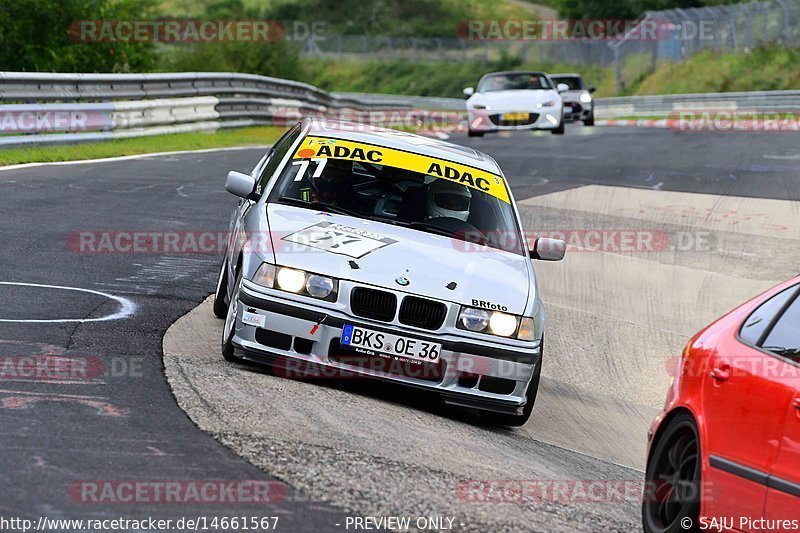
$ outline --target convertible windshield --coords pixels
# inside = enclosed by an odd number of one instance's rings
[[[451,162],[377,146],[334,139],[307,137],[297,150],[281,174],[269,201],[384,222],[421,231],[485,245],[497,249],[522,254],[521,236],[502,176]]]
[[[509,90],[547,90],[554,89],[545,74],[532,72],[534,73],[519,73],[497,74],[487,76],[482,79],[478,86],[478,92],[487,92]]]

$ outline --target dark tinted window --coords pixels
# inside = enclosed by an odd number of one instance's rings
[[[749,343],[756,345],[765,333],[775,317],[784,307],[789,300],[797,291],[797,286],[793,286],[785,290],[774,296],[755,310],[742,325],[740,332],[742,339]]]
[[[292,145],[298,139],[301,129],[299,124],[283,135],[274,146],[271,154],[259,178],[258,185],[256,191],[259,194],[263,192],[269,180],[275,172],[286,154]]]
[[[800,362],[800,298],[796,298],[780,317],[765,339],[762,348],[781,356]]]
[[[582,79],[578,77],[551,77],[553,83],[557,85],[562,83],[567,85],[572,90],[581,90],[585,87],[583,87]]]

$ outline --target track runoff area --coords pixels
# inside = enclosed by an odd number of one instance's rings
[[[115,232],[157,232],[164,236],[223,232],[236,201],[221,188],[225,172],[251,170],[263,150],[223,150],[71,165],[38,166],[0,171],[2,209],[11,214],[4,251],[5,279],[0,286],[5,306],[0,335],[4,363],[0,399],[5,454],[2,467],[9,480],[0,490],[6,513],[24,519],[153,519],[172,520],[171,528],[207,525],[232,531],[235,516],[262,530],[305,531],[365,530],[371,528],[442,530],[638,530],[647,427],[662,404],[674,360],[690,335],[737,304],[797,272],[789,251],[797,248],[796,204],[800,153],[790,135],[670,131],[572,125],[564,137],[522,133],[473,139],[453,133],[450,140],[487,152],[500,162],[518,202],[525,229],[564,239],[571,245],[562,263],[536,265],[539,287],[548,310],[547,345],[541,389],[531,421],[516,430],[481,425],[470,412],[442,408],[430,395],[361,380],[308,382],[224,362],[218,352],[222,323],[213,317],[207,296],[214,288],[220,251],[208,240],[180,249],[81,252],[81,235]]]

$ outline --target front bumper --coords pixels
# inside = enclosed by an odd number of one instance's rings
[[[341,310],[315,305],[314,301],[287,298],[285,293],[269,289],[244,281],[241,290],[233,342],[237,356],[252,362],[274,364],[286,377],[309,378],[372,378],[399,383],[438,392],[446,403],[462,406],[512,414],[521,414],[529,384],[541,357],[539,342],[513,341],[517,346],[492,342],[468,340],[451,333],[439,333],[352,316]],[[407,360],[363,355],[339,344],[344,324],[350,324],[388,333],[440,343],[442,347],[438,365],[412,363]],[[244,309],[264,316],[264,327],[244,324],[241,319]]]
[[[582,104],[578,102],[564,102],[564,119],[567,121],[581,121],[587,119],[592,115],[593,105],[591,102],[588,104]]]
[[[505,111],[491,110],[478,110],[472,109],[468,110],[468,125],[471,130],[481,132],[506,131],[533,130],[549,130],[556,129],[561,122],[562,109],[558,106],[536,109],[527,113],[528,117],[522,120],[505,121],[500,116],[514,111],[510,110]]]

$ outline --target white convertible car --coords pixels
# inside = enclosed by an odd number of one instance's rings
[[[375,378],[436,391],[450,404],[480,409],[494,424],[521,425],[529,418],[536,395],[541,367],[545,313],[537,288],[531,259],[558,260],[564,256],[565,242],[541,237],[529,248],[522,236],[517,209],[499,166],[491,157],[467,148],[395,130],[359,131],[356,125],[306,120],[289,129],[249,175],[230,171],[225,189],[241,198],[231,220],[231,236],[219,275],[214,312],[225,321],[221,353],[228,360],[271,364],[286,375]]]
[[[469,136],[482,136],[486,133],[507,130],[549,130],[555,134],[564,134],[563,100],[556,87],[546,73],[525,71],[494,72],[484,75],[479,82],[477,88],[467,87],[463,93],[469,97],[466,103]]]

